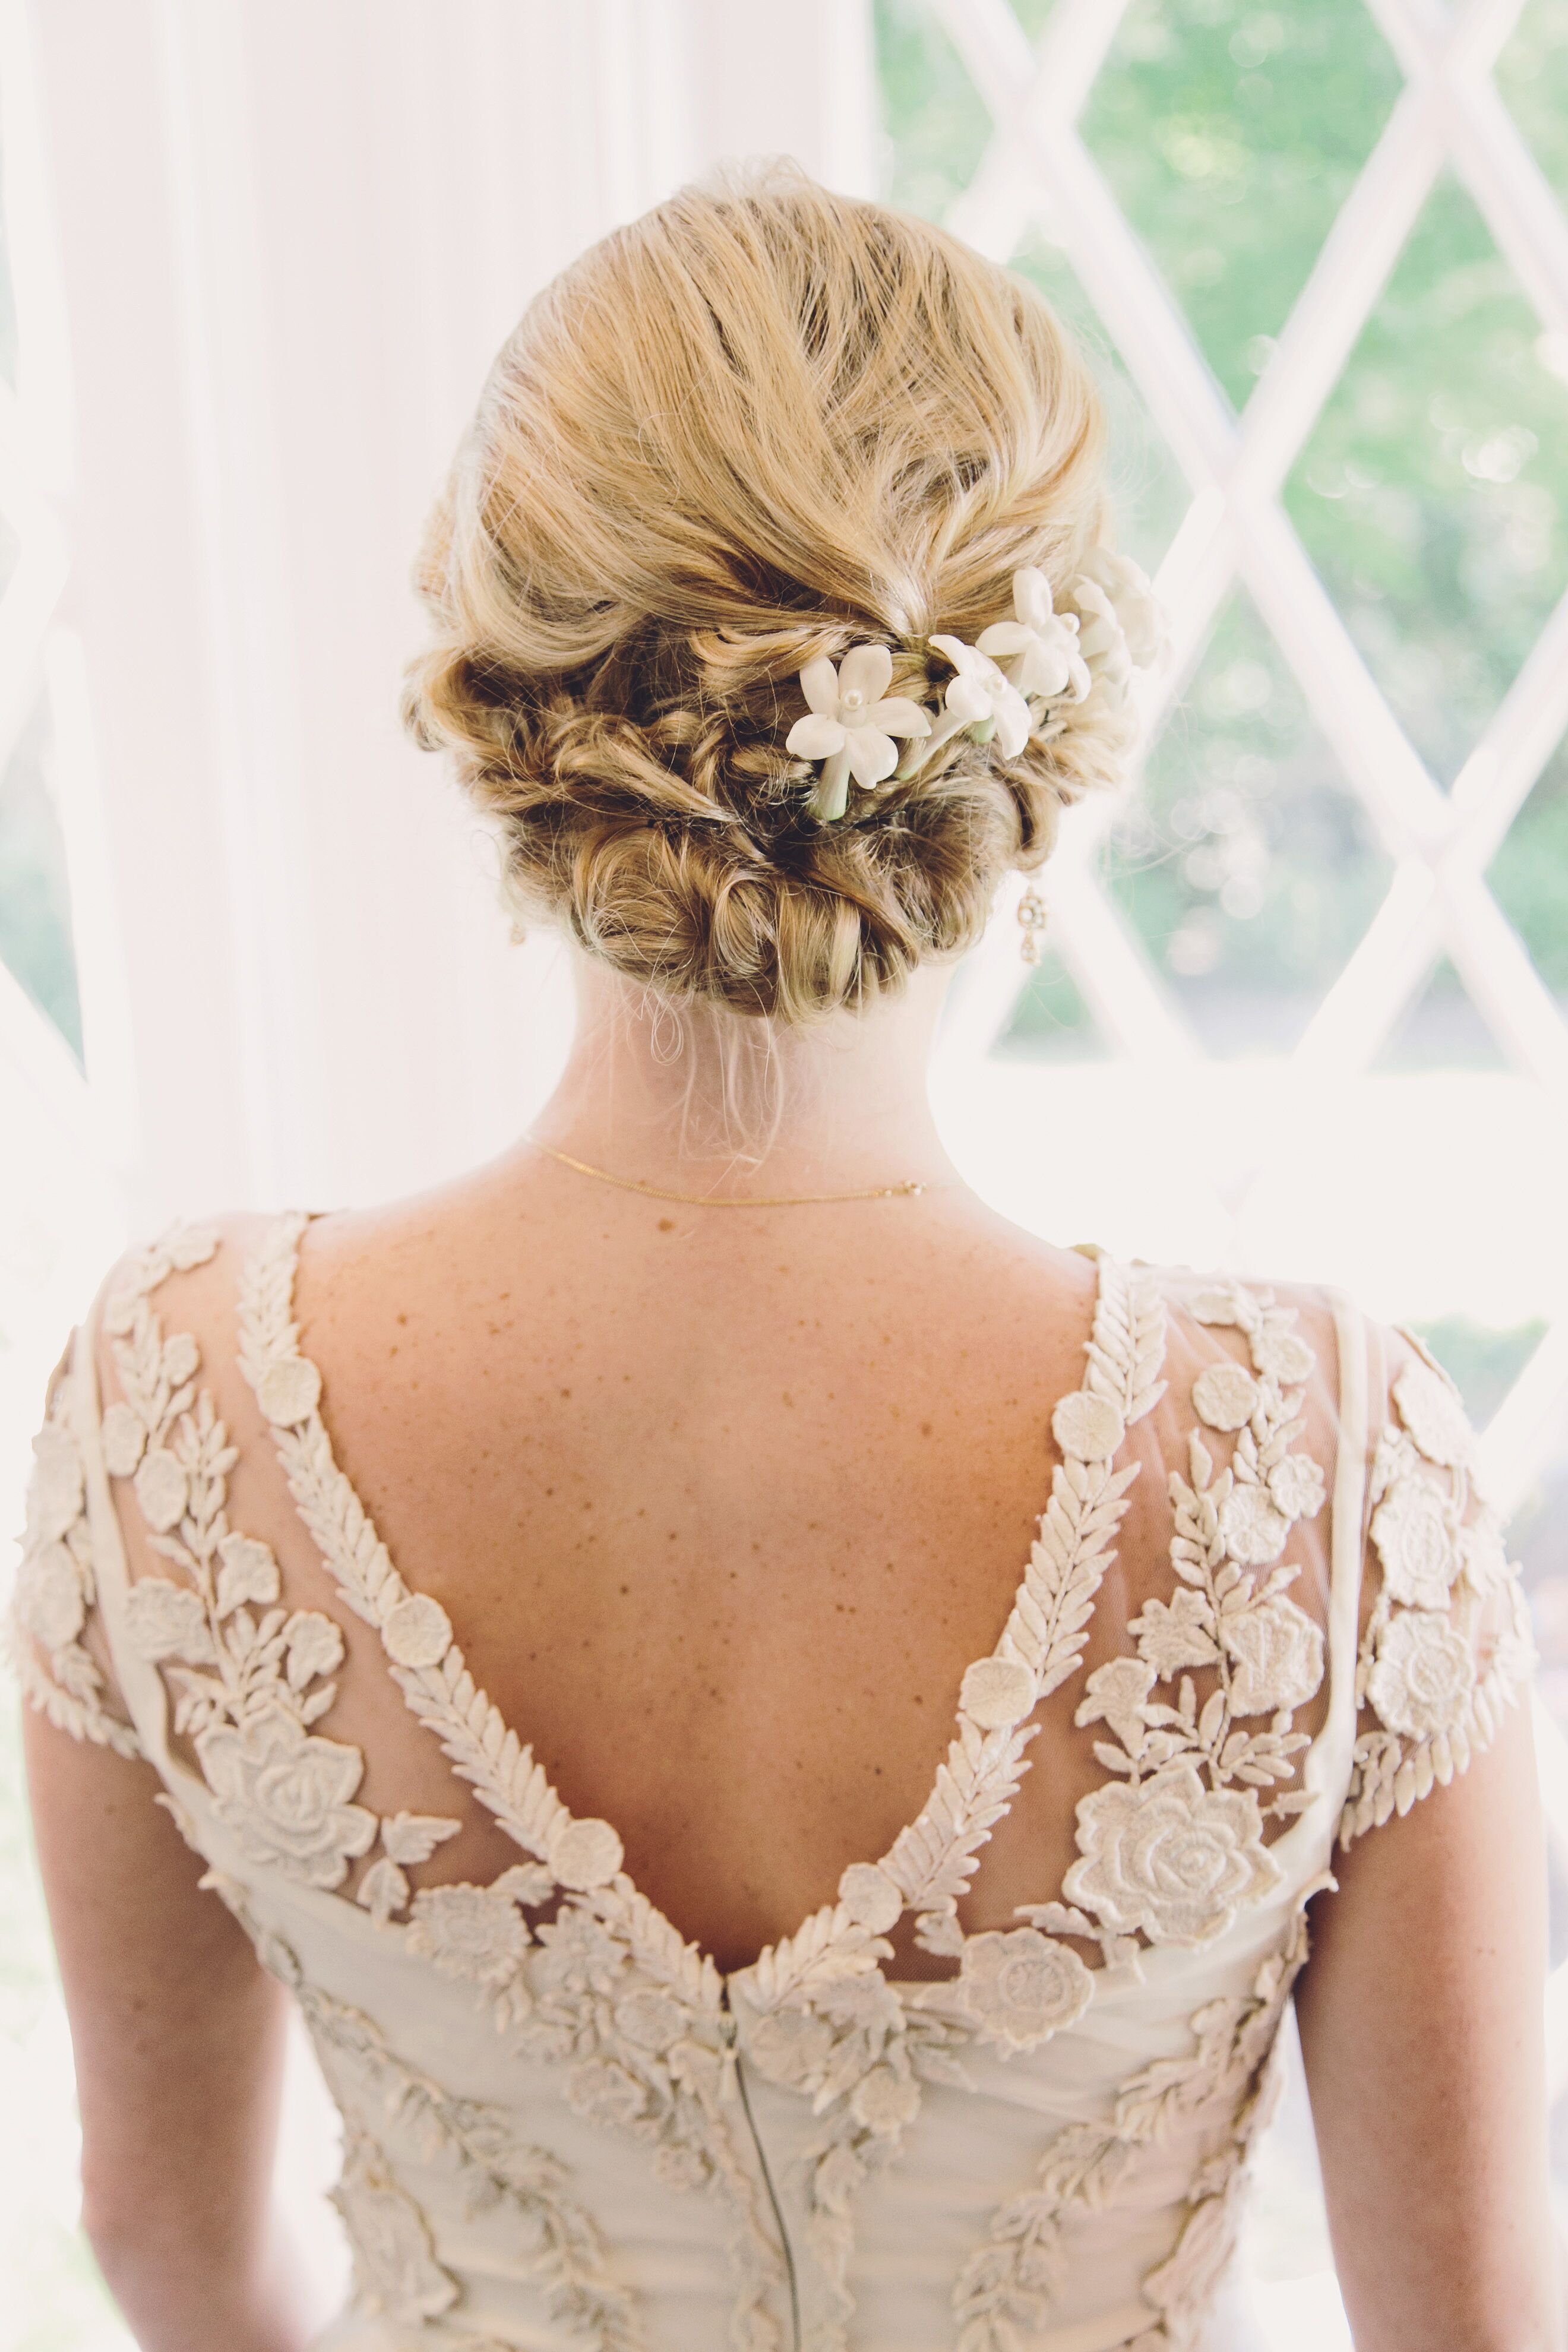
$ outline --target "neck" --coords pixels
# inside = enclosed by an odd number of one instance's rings
[[[938,969],[921,971],[900,997],[859,1014],[840,1014],[805,1034],[700,1003],[674,1004],[579,953],[574,960],[579,1022],[562,1081],[530,1131],[539,1141],[612,1174],[693,1193],[848,1192],[899,1182],[951,1183],[955,1173],[937,1133],[927,1097],[927,1065],[950,974]]]

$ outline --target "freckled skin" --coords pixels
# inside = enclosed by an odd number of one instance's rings
[[[1050,1486],[1052,1403],[1080,1379],[1095,1278],[1086,1260],[1022,1238],[963,1195],[818,1211],[812,1254],[777,1255],[777,1213],[721,1217],[601,1193],[545,1161],[408,1209],[320,1222],[308,1235],[299,1291],[305,1344],[321,1364],[334,1442],[401,1566],[450,1611],[474,1672],[576,1811],[613,1821],[643,1890],[726,1965],[740,1965],[831,1896],[843,1866],[881,1852],[929,1795],[965,1666],[997,1640]],[[999,1918],[1037,1891],[1026,1829],[1014,1883],[1000,1835],[984,1899]],[[500,1267],[511,1296],[497,1314]]]

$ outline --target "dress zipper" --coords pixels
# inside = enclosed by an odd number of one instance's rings
[[[790,2307],[793,2352],[803,2352],[797,2276],[793,2249],[763,2146],[756,2126],[749,2097],[742,2055],[738,2046],[738,2028],[726,1983],[721,1986],[718,2026],[721,2041],[730,2055],[738,2094],[774,2220],[784,2261]]]

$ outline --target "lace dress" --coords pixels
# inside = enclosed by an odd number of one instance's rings
[[[444,1606],[407,1585],[337,1461],[291,1309],[302,1217],[286,1217],[243,1253],[184,1228],[121,1268],[96,1331],[79,1334],[39,1436],[16,1608],[16,1655],[28,1698],[66,1732],[151,1761],[213,1887],[297,1999],[344,2123],[339,2206],[355,2255],[355,2301],[323,2341],[338,2352],[1018,2352],[1213,2346],[1248,2150],[1268,2117],[1277,2032],[1335,1850],[1449,1780],[1489,1738],[1530,1662],[1521,1592],[1474,1475],[1472,1436],[1446,1378],[1338,1301],[1100,1262],[1081,1386],[1040,1408],[1053,1462],[1036,1539],[993,1651],[969,1666],[925,1807],[885,1851],[846,1868],[834,1902],[728,1977],[637,1891],[611,1823],[572,1815],[526,1742],[478,1686]],[[1062,1799],[1066,1873],[999,1930],[965,1926],[984,1847],[1018,1795],[1033,1739],[1051,1727],[1079,1759],[1081,1794]],[[193,1279],[224,1284],[228,1314],[199,1339],[165,1320]],[[475,1881],[449,1866],[479,1822],[506,1865]],[[899,1978],[892,1937],[913,1933],[928,1974]]]

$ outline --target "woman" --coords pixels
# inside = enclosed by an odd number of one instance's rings
[[[435,630],[407,707],[498,829],[514,903],[574,940],[581,1022],[567,1075],[531,1136],[460,1183],[380,1212],[185,1228],[119,1266],[60,1371],[39,1445],[18,1605],[38,1836],[77,2042],[89,2233],[147,2352],[293,2352],[304,2329],[265,2218],[285,2002],[299,2003],[345,2120],[342,2209],[359,2282],[334,2347],[865,2347],[867,2352],[1235,2344],[1222,2281],[1285,2004],[1298,2006],[1344,2294],[1361,2352],[1517,2352],[1558,2342],[1542,2162],[1540,1884],[1520,1603],[1453,1391],[1414,1347],[1328,1295],[1168,1275],[1046,1244],[994,1216],[960,1183],[930,1120],[923,1068],[947,982],[1008,870],[1044,859],[1061,804],[1114,776],[1159,629],[1143,583],[1105,544],[1099,408],[1082,364],[1036,296],[928,227],[781,174],[679,197],[590,253],[537,301],[498,361],[432,526],[421,576]],[[1224,1155],[1232,1110],[1216,1094],[1150,1148]]]

